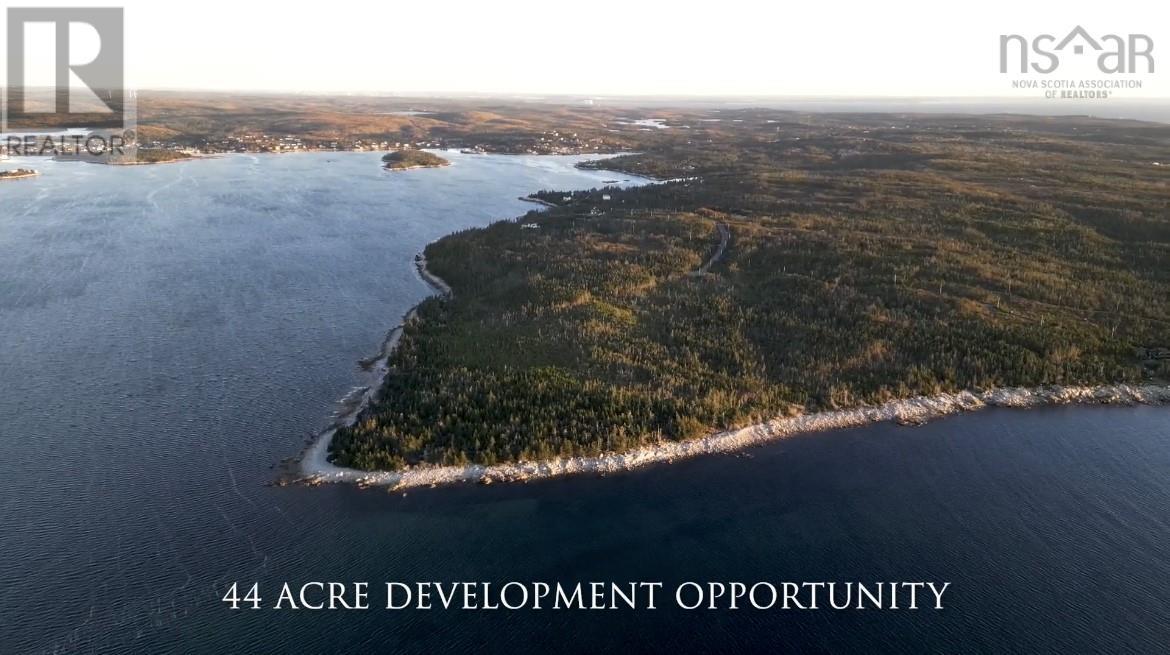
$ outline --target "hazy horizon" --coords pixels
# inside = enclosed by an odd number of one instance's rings
[[[423,106],[428,102],[458,101],[481,102],[488,101],[529,103],[574,106],[589,100],[593,106],[648,111],[742,109],[753,108],[812,113],[847,113],[936,114],[1078,116],[1170,123],[1170,98],[1118,99],[1105,102],[1083,101],[1046,101],[1034,98],[928,97],[770,96],[673,96],[627,95],[588,96],[584,94],[398,93],[348,93],[242,90],[143,89],[138,93],[189,97],[193,95],[282,98],[399,100]]]
[[[512,0],[489,4],[458,1],[449,5],[381,4],[351,0],[331,4],[328,11],[297,5],[279,6],[221,0],[187,4],[126,0],[114,5],[125,7],[127,82],[131,88],[188,91],[384,94],[748,98],[1036,98],[1036,92],[1012,88],[1013,76],[999,73],[999,39],[1002,34],[1066,34],[1079,24],[1094,34],[1149,34],[1158,57],[1170,11],[1165,6],[1055,2],[1023,3],[989,0],[962,13],[961,27],[956,29],[956,8],[905,0],[880,4],[830,3],[794,7],[762,6],[746,0],[727,0],[714,7],[700,3],[630,2],[615,11],[577,1],[554,4]],[[1151,74],[1117,76],[1142,81],[1142,89],[1121,91],[1117,97],[1137,100],[1170,98],[1170,86],[1158,68]],[[38,70],[51,69],[51,39],[31,39],[27,80],[34,85]],[[1086,60],[1070,61],[1057,77],[1102,77]],[[72,58],[84,63],[87,50],[96,53],[100,39],[81,30]],[[54,0],[24,0],[23,6],[56,6]],[[76,0],[70,6],[107,6],[106,1]]]

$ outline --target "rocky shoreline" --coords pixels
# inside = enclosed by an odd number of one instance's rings
[[[404,326],[417,318],[417,304],[404,315],[401,323],[388,332],[378,356],[358,362],[362,369],[371,372],[375,380],[373,384],[363,387],[356,387],[339,402],[341,408],[337,413],[333,424],[310,441],[308,447],[297,457],[282,464],[286,466],[291,464],[296,473],[291,481],[313,484],[326,481],[319,478],[323,476],[332,481],[360,481],[340,479],[360,471],[335,466],[328,461],[329,447],[338,428],[353,426],[377,395],[389,371],[389,360],[401,339]],[[418,274],[438,295],[449,297],[454,294],[449,285],[443,280],[429,271],[424,252],[415,256],[415,266]],[[290,480],[286,476],[277,480],[277,484],[287,484]]]
[[[522,201],[543,205],[547,207],[553,208],[560,207],[555,204],[541,199],[531,195],[527,196],[521,196],[517,198]]]
[[[415,258],[415,263],[416,269],[421,278],[426,282],[440,295],[447,297],[453,296],[453,292],[450,286],[443,280],[429,271],[426,258],[424,253],[418,253]]]
[[[593,457],[556,458],[551,460],[493,465],[441,466],[421,466],[398,471],[363,471],[335,466],[326,460],[331,431],[314,444],[318,455],[302,459],[302,482],[314,484],[343,482],[366,486],[383,486],[395,489],[472,482],[485,484],[522,481],[580,474],[606,474],[633,470],[644,466],[711,454],[727,453],[792,436],[860,426],[888,421],[913,425],[955,414],[991,407],[1030,408],[1077,404],[1133,405],[1161,405],[1170,403],[1170,386],[1120,384],[1089,387],[1002,388],[983,392],[965,392],[892,401],[879,406],[824,412],[779,418],[743,428],[715,433],[703,438],[680,442],[663,442],[620,453],[607,453]]]
[[[382,167],[385,170],[395,172],[428,168],[440,168],[450,166],[452,162],[447,162],[440,164],[418,164],[399,167],[395,167],[387,165]]]

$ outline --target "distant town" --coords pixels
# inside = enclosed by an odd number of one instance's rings
[[[471,142],[461,137],[450,138],[436,137],[414,141],[363,138],[348,140],[334,140],[312,139],[290,134],[274,135],[265,133],[233,135],[218,139],[202,139],[196,144],[151,140],[140,145],[144,149],[170,150],[194,155],[203,154],[240,153],[285,153],[315,151],[385,151],[411,149],[441,149],[456,148],[468,153],[551,154],[576,154],[584,152],[606,152],[614,147],[601,138],[583,138],[574,133],[563,133],[553,130],[515,142]]]
[[[182,157],[234,153],[285,153],[335,151],[383,151],[437,149],[458,149],[467,154],[504,154],[563,155],[611,152],[620,149],[620,145],[600,138],[583,138],[574,133],[564,133],[554,130],[539,135],[494,142],[474,142],[461,137],[445,138],[441,137],[412,141],[367,138],[349,139],[316,139],[289,134],[247,133],[216,138],[203,137],[192,140],[148,140],[138,144],[138,154],[157,160],[171,159],[175,157],[158,156],[168,153]],[[0,143],[0,158],[18,154],[5,143]],[[30,155],[35,154],[27,149],[23,154]]]

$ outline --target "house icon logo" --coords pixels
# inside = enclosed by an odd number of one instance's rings
[[[1107,34],[1096,36],[1082,26],[1078,25],[1061,37],[1051,34],[1041,34],[1032,38],[1017,34],[1000,35],[1000,74],[1014,73],[1023,74],[1036,73],[1045,75],[1057,72],[1064,62],[1076,57],[1095,56],[1097,69],[1103,74],[1109,75],[1122,74],[1151,74],[1155,72],[1154,43],[1150,36],[1143,34]]]
[[[1055,50],[1060,51],[1064,51],[1071,44],[1079,38],[1081,42],[1074,45],[1073,51],[1076,55],[1080,55],[1084,54],[1086,44],[1098,51],[1103,48],[1082,26],[1077,26],[1056,46]]]

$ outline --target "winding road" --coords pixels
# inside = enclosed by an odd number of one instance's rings
[[[720,260],[723,256],[729,243],[731,234],[729,226],[725,223],[717,223],[716,227],[720,237],[720,243],[711,257],[698,269],[690,274],[697,277],[708,273],[709,269]]]

